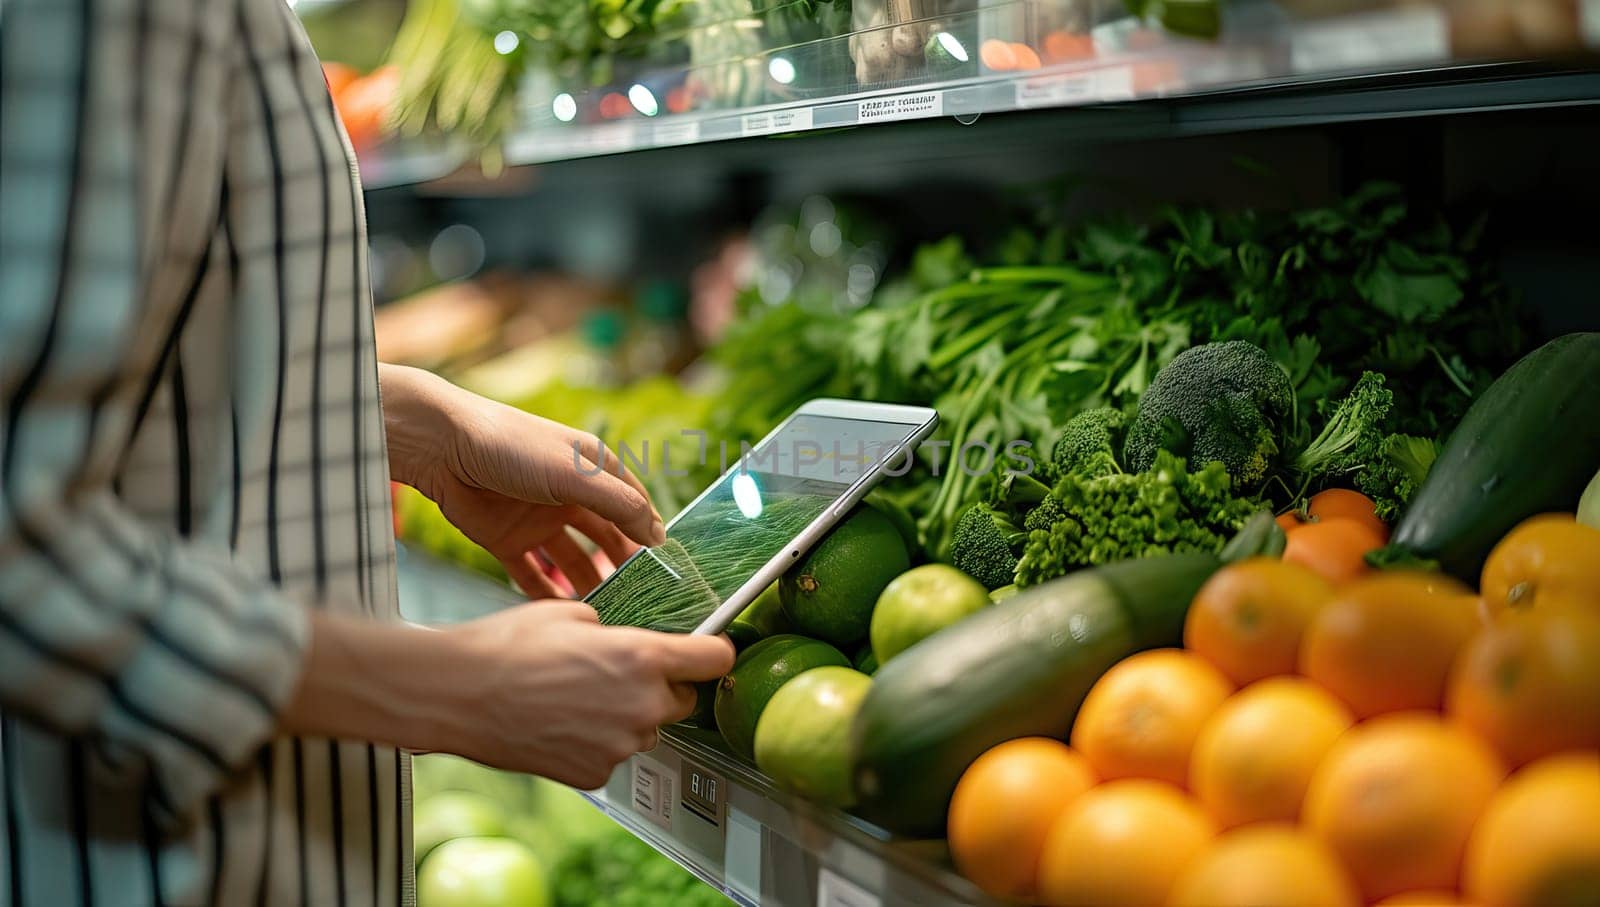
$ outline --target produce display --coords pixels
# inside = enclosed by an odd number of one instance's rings
[[[1600,419],[1591,399],[1600,374],[1600,334],[1575,333],[1530,343],[1531,319],[1477,255],[1482,223],[1415,209],[1393,186],[1374,185],[1335,205],[1278,215],[1171,210],[1142,226],[1098,222],[1013,232],[971,257],[959,239],[926,244],[863,305],[830,307],[812,298],[753,304],[708,355],[720,376],[683,404],[710,421],[711,440],[759,437],[803,399],[828,394],[938,407],[945,470],[927,459],[883,485],[756,600],[729,630],[740,656],[729,676],[702,687],[693,723],[793,797],[853,814],[896,838],[944,839],[952,868],[995,897],[1016,902],[1226,905],[1405,903],[1423,897],[1477,905],[1589,903],[1600,884]],[[682,629],[693,608],[651,588],[614,593],[629,621]],[[707,602],[750,551],[691,564],[665,546],[654,554],[701,577]],[[440,826],[471,825],[482,804],[443,801]],[[469,859],[516,865],[506,850],[460,848]],[[623,386],[593,400],[598,409],[629,394]]]

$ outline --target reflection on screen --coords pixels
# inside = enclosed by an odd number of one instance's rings
[[[914,426],[803,415],[791,421],[779,434],[749,453],[704,496],[670,525],[664,544],[638,552],[587,598],[605,624],[635,626],[667,632],[691,632],[832,505],[851,483],[907,437]]]

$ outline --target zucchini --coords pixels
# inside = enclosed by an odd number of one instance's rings
[[[1554,339],[1516,362],[1479,397],[1447,440],[1439,456],[1393,532],[1390,546],[1374,554],[1371,561],[1379,566],[1430,563],[1467,582],[1476,582],[1489,551],[1509,530],[1528,517],[1550,511],[1570,512],[1600,459],[1600,333],[1572,333]]]
[[[942,836],[949,802],[961,774],[984,750],[1009,739],[1037,735],[1064,739],[1084,697],[1095,681],[1116,662],[1138,650],[1179,644],[1189,602],[1221,562],[1210,554],[1178,554],[1132,561],[1087,570],[1020,592],[915,645],[881,667],[852,728],[852,769],[860,816],[899,834],[926,837]]]

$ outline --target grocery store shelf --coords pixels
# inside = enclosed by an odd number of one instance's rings
[[[465,148],[451,143],[432,145],[411,141],[390,141],[375,149],[357,154],[362,187],[370,190],[418,184],[440,179],[453,174],[469,161],[470,156]]]
[[[1485,64],[1484,60],[1517,55],[1476,46],[1463,53],[1459,31],[1440,7],[1413,5],[1308,21],[1291,21],[1275,3],[1251,2],[1228,5],[1221,38],[1213,42],[1173,37],[1123,16],[1091,28],[1093,50],[1082,58],[1023,72],[989,72],[976,60],[978,47],[990,39],[1040,46],[1050,14],[1086,5],[1065,0],[1013,0],[979,6],[964,18],[945,18],[940,25],[973,60],[937,76],[859,91],[843,76],[834,91],[764,103],[672,113],[658,107],[648,86],[692,83],[694,70],[640,77],[641,104],[622,104],[617,86],[573,94],[544,85],[524,98],[522,124],[507,140],[507,163],[528,164],[760,136],[801,133],[910,120],[949,118],[968,124],[985,114],[1077,107],[1158,108],[1162,119],[1200,127],[1296,125],[1345,119],[1600,102],[1593,61],[1576,52],[1586,43],[1595,48],[1600,0],[1585,0],[1586,32],[1577,27],[1559,66]],[[839,68],[811,60],[843,53],[841,37],[767,51],[739,60],[740,69],[770,80],[796,69],[830,72]],[[610,93],[608,119],[596,113]],[[771,89],[760,98],[785,94]]]
[[[943,842],[898,840],[877,827],[836,810],[825,809],[776,788],[752,766],[727,753],[714,731],[683,727],[662,730],[660,744],[620,765],[604,788],[584,795],[621,825],[739,904],[785,907],[881,907],[885,905],[985,905],[994,903],[950,868]],[[512,590],[462,572],[403,547],[399,553],[401,612],[409,620],[433,625],[478,617],[521,599]]]

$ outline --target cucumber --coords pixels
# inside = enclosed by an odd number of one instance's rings
[[[767,637],[752,645],[739,656],[732,670],[717,685],[713,708],[717,728],[732,751],[748,760],[754,759],[754,737],[759,718],[776,691],[788,681],[810,669],[825,666],[850,666],[850,660],[827,643],[792,634]]]
[[[1595,528],[1600,529],[1600,471],[1597,471],[1587,487],[1579,501],[1576,514],[1578,522]]]
[[[1079,706],[1095,681],[1117,661],[1139,650],[1180,644],[1188,603],[1221,562],[1210,554],[1181,554],[1131,561],[1088,570],[1025,590],[908,649],[880,669],[852,728],[853,777],[861,816],[903,836],[942,836],[949,800],[962,773],[979,755],[1000,742],[1026,736],[1066,737]]]
[[[1570,512],[1600,459],[1600,333],[1572,333],[1556,338],[1515,363],[1479,397],[1447,440],[1436,462],[1395,528],[1390,545],[1372,556],[1378,566],[1432,562],[1459,579],[1474,583],[1490,550],[1509,530],[1528,517],[1549,511]]]

